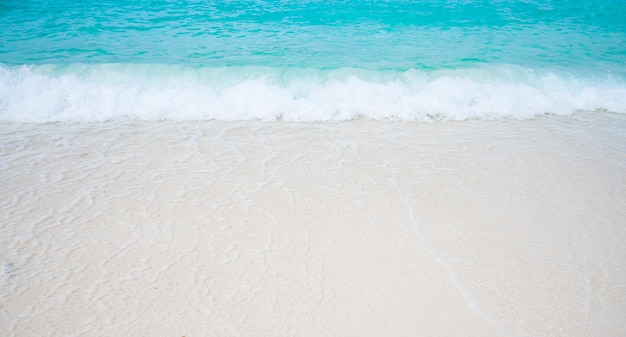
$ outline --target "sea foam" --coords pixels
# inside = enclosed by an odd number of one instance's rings
[[[42,65],[0,66],[0,120],[24,122],[77,121],[99,121],[121,119],[160,120],[242,120],[337,121],[361,118],[384,120],[424,121],[436,119],[454,120],[516,118],[525,119],[544,114],[566,115],[583,110],[588,111],[599,110],[626,113],[626,82],[620,78],[607,75],[602,78],[583,77],[565,73],[545,72],[509,65],[498,65],[452,70],[375,70],[347,68],[325,70],[304,68],[228,67],[216,68],[158,64],[72,64],[68,65]]]

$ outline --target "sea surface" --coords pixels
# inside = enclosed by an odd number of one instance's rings
[[[525,119],[547,114],[570,115],[580,111],[626,113],[626,1],[618,0],[524,1],[408,1],[404,0],[294,1],[147,1],[94,0],[72,1],[34,0],[7,0],[0,2],[0,120],[26,122],[71,121],[98,121],[122,119],[157,120],[251,120],[324,121],[365,119],[414,121],[518,118]]]

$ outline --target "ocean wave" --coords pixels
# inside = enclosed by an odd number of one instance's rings
[[[425,121],[436,119],[452,120],[513,118],[525,119],[544,114],[566,115],[583,110],[588,111],[599,110],[626,113],[626,80],[608,75],[601,78],[535,70],[508,65],[493,65],[475,68],[428,71],[412,69],[406,70],[372,70],[348,68],[327,70],[298,68],[240,67],[216,68],[158,64],[73,64],[69,65],[46,65],[0,66],[0,120],[24,122],[81,121],[99,121],[119,119],[155,120],[234,120],[337,121],[361,118],[382,120]]]

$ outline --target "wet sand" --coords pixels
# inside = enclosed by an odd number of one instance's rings
[[[419,123],[356,121],[339,123],[122,121],[74,124],[0,124],[0,332],[6,336],[529,336],[621,336],[626,327],[626,116],[595,113],[521,121],[514,120]]]

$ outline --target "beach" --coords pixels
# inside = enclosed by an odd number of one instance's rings
[[[626,168],[626,115],[598,111],[520,120],[514,119],[417,122],[377,121],[364,118],[338,122],[293,123],[282,121],[150,121],[118,119],[100,122],[0,123],[0,222],[0,263],[0,322],[5,336],[569,336],[621,336],[626,329]]]
[[[340,1],[101,1],[0,1],[0,336],[326,337],[437,336],[502,337],[624,337],[626,322],[626,2],[617,0],[537,1],[358,0]]]

